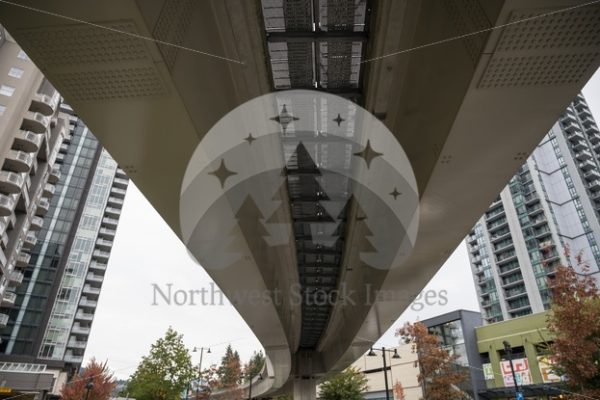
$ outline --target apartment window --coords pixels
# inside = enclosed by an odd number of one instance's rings
[[[24,70],[16,67],[11,67],[8,74],[11,77],[19,79],[23,76],[24,72]]]
[[[1,85],[0,88],[0,95],[8,96],[8,97],[12,96],[15,90],[15,88],[7,85]]]
[[[0,105],[0,116],[4,114],[6,110],[6,106]]]
[[[17,56],[18,58],[23,60],[27,60],[29,59],[26,53],[22,50],[20,50]]]

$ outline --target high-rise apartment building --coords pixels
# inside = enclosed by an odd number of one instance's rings
[[[56,99],[55,122],[50,121],[46,133],[58,128],[57,139],[47,168],[50,184],[42,184],[40,205],[35,206],[34,215],[45,214],[45,218],[37,221],[35,236],[28,231],[23,240],[23,249],[16,259],[16,266],[20,267],[19,285],[10,289],[11,302],[2,302],[0,310],[7,317],[4,326],[0,331],[0,380],[13,391],[38,393],[40,399],[46,393],[56,394],[62,385],[81,365],[122,207],[128,181],[124,173],[68,105],[60,103],[60,95],[55,91],[43,94]],[[33,113],[26,100],[15,104],[13,113],[0,118],[0,132],[13,125],[17,115]],[[35,74],[40,76],[41,85],[30,82],[34,98],[40,90],[51,87],[29,61]],[[3,46],[0,50],[0,74],[6,59]],[[24,85],[29,79],[24,71],[21,78]],[[21,54],[16,44],[12,43],[17,55]],[[14,96],[20,89],[14,85]],[[0,176],[0,192],[3,183]]]
[[[49,83],[21,49],[0,26],[0,225],[0,294],[2,310],[0,310],[0,327],[6,326],[9,319],[5,308],[14,305],[16,298],[15,289],[22,283],[24,276],[23,270],[27,265],[31,256],[29,252],[36,242],[36,237],[43,224],[43,217],[47,212],[55,189],[53,184],[57,181],[59,172],[55,162],[60,145],[68,130],[67,120],[59,111],[60,95]]]
[[[600,280],[600,133],[583,96],[579,94],[544,138],[524,164],[477,223],[466,239],[473,274],[484,319],[490,323],[543,311],[549,307],[548,278],[552,276],[557,265],[569,263],[582,273],[588,273]],[[577,262],[575,255],[580,255],[582,263],[590,268],[585,272]]]

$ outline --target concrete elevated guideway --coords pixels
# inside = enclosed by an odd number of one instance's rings
[[[317,249],[302,233],[322,210],[307,205],[318,198],[318,190],[293,175],[309,175],[323,165],[323,154],[317,149],[296,152],[294,167],[284,161],[286,185],[277,194],[288,210],[279,217],[288,224],[289,246],[282,246],[263,262],[253,253],[242,268],[208,268],[208,272],[230,298],[246,290],[285,290],[296,283],[305,289],[331,290],[345,284],[365,298],[366,283],[389,293],[418,294],[600,64],[599,24],[600,8],[595,4],[558,12],[587,2],[572,0],[500,0],[278,1],[110,0],[96,1],[56,0],[52,2],[19,1],[15,3],[74,18],[70,19],[0,2],[0,21],[64,96],[174,230],[185,240],[180,207],[182,184],[193,152],[219,119],[238,106],[260,95],[289,88],[312,88],[338,94],[365,107],[386,125],[405,151],[413,169],[419,203],[419,228],[408,258],[381,273],[361,264],[360,250],[369,242],[356,226],[364,217],[355,206],[344,208],[342,240]],[[234,304],[264,346],[268,357],[267,376],[253,387],[253,396],[295,391],[295,399],[314,398],[314,381],[330,372],[343,369],[367,350],[391,325],[410,303],[410,296],[397,296],[354,305],[339,303],[322,310],[284,300],[282,304],[250,305],[244,301]],[[81,23],[85,21],[244,62],[237,63]],[[245,239],[235,251],[252,253],[253,238],[261,232],[244,230],[240,222],[233,239]],[[217,172],[222,154],[208,154],[209,164]],[[366,135],[357,139],[363,147],[349,153],[349,159],[367,148]],[[479,33],[431,46],[423,45],[478,31]],[[372,58],[412,48],[416,50],[368,62]],[[317,259],[331,256],[327,268],[316,268]],[[213,254],[196,254],[204,265],[210,265]],[[503,29],[487,30],[491,27],[515,22]],[[273,117],[283,110],[277,101]],[[298,193],[290,182],[301,181]]]

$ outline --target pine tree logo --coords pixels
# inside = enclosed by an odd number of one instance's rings
[[[187,246],[205,269],[254,268],[262,274],[265,281],[275,283],[280,277],[274,271],[294,265],[306,290],[337,283],[336,277],[344,270],[363,269],[384,270],[401,266],[412,250],[418,225],[418,196],[415,178],[406,155],[397,141],[382,123],[361,107],[343,98],[316,91],[295,90],[269,94],[252,100],[238,107],[222,119],[205,135],[189,163],[182,187],[180,207],[182,236]]]

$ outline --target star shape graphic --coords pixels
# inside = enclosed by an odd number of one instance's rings
[[[389,194],[394,197],[394,200],[396,200],[398,196],[402,195],[402,193],[398,191],[396,187],[394,187],[393,191],[390,193]]]
[[[272,120],[277,122],[281,125],[284,132],[286,131],[287,127],[291,122],[299,120],[299,118],[292,115],[287,111],[287,108],[285,104],[284,104],[280,113],[278,116],[270,118]]]
[[[332,120],[337,123],[338,127],[342,124],[340,123],[346,120],[342,118],[339,112],[337,116],[335,119]]]
[[[360,157],[364,159],[366,163],[368,168],[370,168],[370,165],[373,159],[375,158],[383,155],[383,153],[378,152],[373,149],[370,144],[370,140],[368,140],[366,146],[362,151],[354,153],[354,155]]]
[[[213,171],[208,173],[208,174],[213,175],[219,180],[222,188],[224,188],[225,183],[228,178],[233,175],[234,175],[238,174],[235,172],[230,170],[226,167],[224,159],[221,159],[221,161],[220,165],[217,169]]]
[[[249,133],[247,137],[244,140],[248,142],[249,145],[253,145],[251,144],[256,140],[258,140],[254,137],[253,137],[252,133]]]

